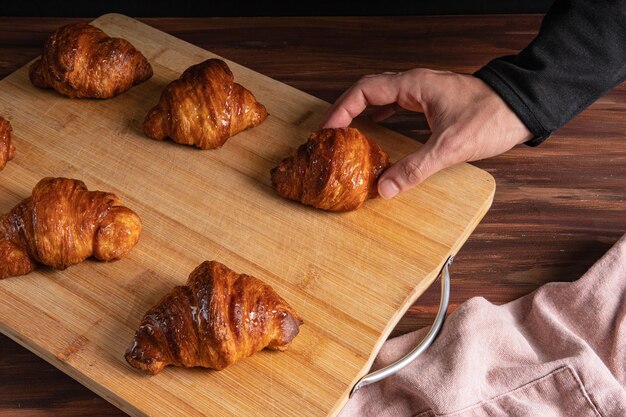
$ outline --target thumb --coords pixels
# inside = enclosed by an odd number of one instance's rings
[[[436,142],[432,137],[422,147],[415,152],[403,158],[384,171],[378,180],[378,193],[385,199],[389,199],[394,197],[400,193],[410,190],[437,172],[449,166],[453,165],[453,161],[447,161],[436,156]]]

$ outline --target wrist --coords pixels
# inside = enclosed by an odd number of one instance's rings
[[[531,109],[517,94],[513,88],[494,71],[490,67],[485,66],[472,75],[481,81],[492,91],[501,98],[511,112],[513,112],[527,130],[531,132],[530,136],[519,134],[520,143],[524,143],[530,146],[537,146],[550,136],[551,132],[545,128],[537,118]],[[528,139],[523,140],[524,136]]]

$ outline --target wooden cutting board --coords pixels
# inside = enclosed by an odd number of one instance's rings
[[[207,151],[146,138],[141,128],[144,115],[157,101],[162,88],[189,66],[215,55],[125,16],[104,15],[93,22],[110,35],[127,38],[151,61],[155,73],[152,79],[111,100],[70,99],[30,85],[27,65],[0,82],[0,113],[13,124],[17,155],[0,174],[0,213],[5,213],[29,195],[34,185],[44,176],[62,176],[83,179],[89,188],[114,192],[142,217],[144,229],[139,243],[127,257],[113,264],[88,261],[59,272],[44,267],[28,275],[0,281],[0,330],[131,415],[304,416],[334,415],[341,409],[353,384],[366,372],[379,348],[404,312],[436,277],[446,258],[457,251],[491,205],[495,186],[491,175],[466,163],[443,171],[412,191],[390,201],[371,200],[360,210],[342,214],[327,213],[280,198],[270,186],[269,170],[298,147],[320,121],[328,103],[227,60],[237,81],[251,90],[271,114],[262,125],[231,138],[222,149]],[[130,368],[122,357],[145,311],[175,285],[183,284],[191,270],[202,261],[215,259],[239,272],[251,274],[272,285],[300,314],[306,324],[285,353],[263,351],[223,371],[169,368],[152,378]],[[419,143],[368,122],[356,123],[375,140],[396,160],[419,147]]]

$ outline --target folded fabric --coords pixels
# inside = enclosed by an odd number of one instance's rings
[[[364,387],[351,399],[340,413],[340,417],[359,416],[448,416],[453,417],[514,416],[569,417],[587,416],[626,417],[626,234],[582,277],[574,282],[547,283],[531,294],[504,305],[496,306],[481,297],[471,298],[449,316],[439,336],[424,354],[400,372],[380,382]],[[424,337],[427,328],[386,341],[371,369],[378,369],[402,357]]]

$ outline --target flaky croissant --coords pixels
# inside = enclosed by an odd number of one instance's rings
[[[31,65],[29,72],[31,82],[36,86],[42,88],[52,88],[62,95],[78,98],[110,98],[125,92],[133,86],[149,79],[154,74],[148,60],[125,39],[109,37],[105,32],[88,24],[76,23],[63,26],[53,32],[45,44],[42,57]]]
[[[307,142],[299,147],[295,155],[284,159],[271,172],[271,182],[273,187],[281,196],[321,209],[340,212],[354,210],[362,206],[367,199],[377,197],[377,180],[381,173],[390,165],[388,156],[379,145],[354,128],[339,128],[337,129],[324,129],[311,133]]]
[[[156,106],[151,109],[144,120],[144,132],[149,137],[160,141],[168,137],[180,144],[193,145],[202,149],[211,149],[221,147],[227,139],[244,130],[260,125],[268,116],[266,108],[258,102],[251,92],[239,84],[234,82],[234,76],[225,62],[219,59],[210,59],[187,68],[179,79],[175,80],[165,87]]]
[[[0,116],[0,171],[4,168],[9,160],[13,159],[15,151],[15,148],[12,142],[12,128],[10,122],[6,120]]]
[[[216,261],[205,261],[191,273],[185,286],[176,286],[146,313],[124,357],[131,366],[155,375],[168,365],[183,367],[203,367],[221,370],[237,361],[265,348],[283,351],[298,333],[302,322],[292,307],[269,286],[258,279],[248,275],[238,274]]]
[[[63,178],[44,178],[33,189],[32,196],[22,201],[7,214],[0,217],[0,279],[29,273],[40,263],[61,270],[71,265],[79,263],[92,256],[99,260],[108,261],[119,259],[132,249],[138,240],[141,230],[141,222],[139,216],[123,205],[114,194],[97,191],[88,191],[84,183],[78,180]]]

